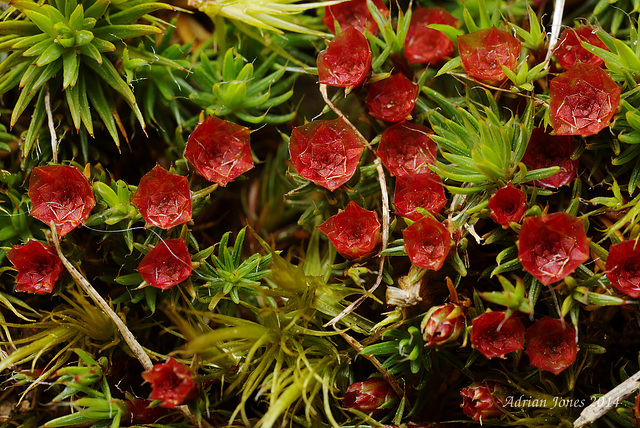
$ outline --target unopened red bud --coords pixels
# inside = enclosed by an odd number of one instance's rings
[[[506,387],[498,383],[491,381],[485,381],[483,382],[475,383],[461,390],[461,394],[463,401],[461,406],[465,414],[474,420],[480,422],[501,416],[504,412],[500,409],[504,406],[507,391]]]
[[[445,304],[433,307],[429,310],[422,321],[421,328],[426,347],[439,346],[457,340],[460,335],[463,331],[465,326],[465,311],[462,306],[452,303]]]
[[[345,395],[343,399],[343,403],[346,408],[357,410],[365,413],[378,415],[384,412],[383,406],[388,406],[397,399],[395,392],[386,380],[378,378],[374,378],[367,381],[354,383],[347,388]]]

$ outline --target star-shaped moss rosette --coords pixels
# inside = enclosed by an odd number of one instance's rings
[[[186,280],[192,274],[192,268],[191,257],[185,242],[182,238],[160,240],[155,247],[144,256],[137,269],[145,282],[151,286],[164,290],[168,289]]]
[[[164,30],[162,35],[152,38],[143,38],[142,43],[135,47],[127,46],[128,61],[125,61],[125,53],[123,49],[123,60],[122,64],[128,84],[132,85],[137,97],[140,101],[140,108],[147,124],[159,131],[164,141],[171,141],[176,127],[182,129],[188,120],[196,111],[193,105],[183,101],[197,92],[192,79],[198,67],[191,65],[188,54],[197,47],[196,39],[187,40],[184,44],[175,43],[180,33],[177,29],[179,20],[175,17],[169,23]]]
[[[64,236],[84,222],[88,217],[95,205],[95,201],[90,183],[78,168],[68,165],[47,165],[33,169],[29,183],[29,196],[33,205],[31,210],[30,215],[48,225],[53,222],[59,235]]]
[[[594,135],[608,127],[618,107],[620,100],[621,89],[604,70],[595,65],[584,63],[578,63],[569,70],[551,80],[550,85],[549,119],[556,135]]]
[[[411,18],[405,41],[404,54],[410,64],[430,64],[437,65],[445,61],[454,51],[455,47],[453,41],[442,32],[427,26],[434,24],[445,25],[453,27],[457,26],[458,20],[443,8],[437,7],[430,8],[426,7],[417,7],[413,12]]]
[[[7,253],[7,257],[18,271],[16,278],[16,292],[22,292],[40,294],[51,293],[56,282],[60,277],[64,269],[61,261],[53,248],[43,244],[39,241],[30,239],[23,245],[15,245]]]
[[[284,113],[278,114],[280,105],[286,107],[286,102],[292,97],[295,74],[291,73],[287,74],[287,68],[276,64],[277,53],[264,58],[259,67],[255,68],[253,61],[249,61],[239,54],[235,48],[228,48],[221,60],[216,60],[219,54],[214,51],[203,50],[199,57],[199,61],[193,70],[192,80],[197,88],[188,97],[200,107],[206,110],[208,114],[223,117],[233,116],[242,121],[255,124],[262,123],[283,123],[292,120],[297,113],[285,107]]]
[[[119,145],[118,126],[121,122],[115,107],[115,99],[106,95],[113,91],[130,106],[143,130],[145,123],[137,101],[132,91],[123,78],[123,73],[114,66],[115,59],[126,45],[125,41],[139,37],[161,33],[160,22],[148,14],[163,9],[173,9],[169,5],[151,1],[133,1],[113,2],[98,0],[89,5],[70,0],[37,3],[29,0],[11,1],[11,7],[4,12],[0,24],[0,33],[4,34],[0,48],[0,52],[8,52],[7,56],[0,64],[0,95],[16,87],[21,88],[20,95],[13,108],[10,124],[15,125],[22,114],[35,98],[34,110],[23,147],[23,156],[27,156],[33,147],[45,119],[45,97],[47,93],[62,94],[75,129],[84,128],[90,135],[94,135],[94,111],[101,120],[115,142]],[[145,20],[153,25],[139,23]]]
[[[228,18],[236,25],[243,24],[263,30],[268,30],[278,33],[289,32],[309,34],[319,36],[325,36],[323,32],[296,23],[293,17],[306,11],[329,5],[340,3],[342,1],[314,2],[303,3],[298,0],[190,0],[189,4],[208,15],[222,26],[223,22],[216,18]]]
[[[163,229],[167,229],[190,221],[192,216],[192,200],[187,177],[169,172],[157,164],[153,169],[143,176],[137,189],[131,200],[147,223],[146,227],[156,226]]]
[[[293,129],[289,142],[289,149],[291,161],[300,176],[331,191],[335,190],[347,182],[355,173],[361,156],[364,151],[363,143],[359,135],[341,119],[333,120],[317,120]]]
[[[526,329],[526,352],[530,360],[530,364],[541,370],[549,371],[555,375],[559,374],[571,366],[576,359],[578,347],[576,331],[567,323],[563,320],[544,316]]]
[[[548,285],[563,279],[572,273],[576,268],[589,259],[589,242],[581,219],[564,212],[559,212],[537,217],[529,217],[524,220],[520,232],[518,242],[518,256],[523,268],[543,284]]]
[[[206,282],[206,287],[197,287],[199,301],[209,304],[209,309],[213,309],[219,301],[219,296],[228,296],[234,303],[238,304],[244,298],[255,293],[262,285],[261,281],[271,273],[269,267],[272,260],[272,254],[263,255],[256,253],[247,258],[243,258],[245,235],[248,228],[243,228],[238,233],[234,243],[230,242],[230,232],[225,233],[217,246],[217,252],[212,252],[208,260],[203,258],[194,258],[194,262],[200,265],[197,271],[198,277]],[[208,254],[209,249],[200,253]]]
[[[349,27],[337,35],[328,43],[327,48],[319,53],[317,58],[318,78],[318,82],[327,86],[342,87],[348,92],[363,83],[371,70],[372,56],[368,41],[363,34],[358,31],[353,27]]]
[[[208,180],[224,187],[236,178],[254,167],[250,144],[250,129],[225,120],[220,119],[214,116],[209,116],[189,135],[184,156],[196,170],[196,172]]]
[[[487,105],[480,108],[469,100],[461,99],[462,106],[456,106],[446,101],[446,97],[426,86],[422,91],[438,108],[429,111],[429,120],[434,133],[429,137],[438,145],[438,149],[442,156],[431,169],[444,179],[448,179],[447,188],[454,193],[471,194],[485,192],[482,199],[490,197],[485,191],[503,187],[506,182],[512,182],[514,185],[548,177],[559,172],[560,167],[550,167],[528,171],[522,162],[530,137],[534,122],[534,104],[530,101],[521,114],[502,119],[502,114],[495,104],[487,100],[493,96],[488,90],[483,91]],[[464,187],[452,186],[454,182],[465,183]]]
[[[487,358],[504,358],[509,353],[524,349],[525,339],[525,328],[522,322],[515,316],[507,316],[506,312],[485,312],[472,320],[471,341],[472,346]]]

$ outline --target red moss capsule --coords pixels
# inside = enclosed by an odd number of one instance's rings
[[[441,24],[455,27],[458,21],[447,11],[439,7],[433,8],[417,7],[413,12],[407,33],[404,52],[409,64],[437,64],[443,61],[453,53],[454,49],[453,41],[440,31],[433,29],[427,28],[428,25],[435,24]]]
[[[88,218],[91,211],[95,205],[95,201],[90,184],[87,179],[78,168],[67,165],[50,165],[33,168],[31,175],[28,193],[33,205],[30,215],[48,225],[53,220],[58,236],[64,236],[81,224]]]
[[[501,66],[504,66],[513,71],[515,69],[521,48],[521,43],[507,31],[493,28],[480,30],[458,37],[458,47],[463,67],[468,75],[482,81],[493,84],[498,83],[507,78]]]
[[[164,290],[169,288],[185,280],[190,276],[192,271],[191,258],[186,245],[182,238],[162,240],[148,253],[144,256],[137,269],[145,282],[154,287]]]
[[[640,244],[634,240],[627,240],[611,246],[609,250],[609,254],[606,263],[606,275],[611,285],[620,292],[634,298],[640,297]]]
[[[578,63],[569,70],[552,79],[550,83],[550,94],[549,117],[552,127],[557,135],[592,135],[596,134],[609,125],[618,107],[620,100],[621,89],[609,76],[606,72],[599,67],[591,64]]]
[[[471,345],[487,358],[505,358],[506,354],[523,349],[525,340],[525,330],[524,326],[520,320],[513,316],[505,319],[506,312],[485,312],[472,320]]]
[[[358,166],[359,160],[364,150],[361,138],[341,119],[327,121],[319,120],[294,128],[289,143],[289,149],[291,160],[299,175],[304,178],[331,191],[336,189],[347,182],[354,174]]]
[[[192,205],[191,194],[187,178],[170,172],[157,165],[153,169],[143,176],[137,189],[131,200],[147,223],[146,227],[155,226],[166,229],[188,222],[192,219]]]
[[[404,240],[404,246],[407,253],[412,264],[419,267],[436,271],[442,267],[450,250],[451,244],[451,235],[447,228],[441,223],[429,217],[424,217],[405,228],[402,232]]]
[[[16,292],[22,292],[38,294],[44,294],[51,293],[56,282],[61,276],[64,269],[61,261],[54,249],[36,240],[28,240],[26,244],[22,245],[15,245],[7,253],[7,257],[18,271],[16,278]]]
[[[380,31],[368,8],[366,0],[348,0],[335,5],[325,7],[325,14],[322,21],[332,33],[336,33],[335,24],[336,20],[339,24],[342,31],[352,26],[361,33],[369,32],[375,35]],[[380,13],[384,18],[390,14],[388,9],[381,0],[373,0],[374,4],[378,9]]]
[[[518,257],[524,269],[531,274],[543,284],[548,285],[561,280],[572,273],[577,267],[589,259],[589,243],[584,229],[582,220],[564,212],[560,212],[543,216],[526,218],[522,225],[518,242]]]
[[[349,260],[357,260],[367,256],[374,252],[381,240],[380,233],[380,224],[377,215],[374,211],[369,211],[362,208],[352,201],[350,201],[345,210],[329,218],[322,224],[316,227],[327,236],[339,253]]]
[[[254,167],[253,159],[250,146],[250,129],[212,116],[208,116],[192,133],[188,139],[184,156],[194,167],[196,172],[208,180],[224,187],[236,178]]]
[[[490,216],[495,222],[507,228],[511,222],[519,222],[521,219],[527,207],[526,195],[522,190],[517,188],[510,183],[506,185],[489,198],[488,205],[490,212]]]
[[[419,87],[402,74],[398,73],[377,82],[371,84],[365,102],[369,110],[370,115],[379,119],[391,122],[398,122],[404,119],[411,113],[415,106],[419,91]]]
[[[397,215],[416,221],[424,216],[416,210],[421,207],[434,215],[440,212],[448,202],[444,192],[444,186],[440,177],[436,174],[428,172],[414,176],[400,177],[396,178],[394,197],[394,204]]]
[[[522,160],[528,170],[538,169],[556,166],[560,166],[560,172],[549,177],[542,179],[535,180],[534,183],[539,186],[549,188],[556,189],[562,186],[570,184],[575,178],[578,170],[579,160],[571,158],[575,150],[575,145],[571,136],[553,136],[547,133],[541,128],[537,128],[533,130],[526,152]]]
[[[527,347],[526,352],[529,357],[531,364],[541,370],[548,371],[556,375],[560,373],[573,364],[577,355],[577,351],[576,334],[575,330],[562,320],[552,318],[545,316],[527,329],[526,334]]]
[[[155,365],[151,370],[142,373],[143,379],[151,384],[152,391],[148,399],[161,401],[161,406],[167,408],[173,408],[188,402],[196,397],[198,392],[198,387],[193,378],[193,374],[189,368],[179,363],[171,357],[164,363]]]
[[[581,26],[577,28],[566,28],[560,36],[557,46],[554,50],[554,55],[560,64],[565,70],[569,70],[578,62],[601,66],[604,62],[601,58],[582,47],[581,42],[585,42],[598,47],[608,50],[606,46],[597,35],[598,28],[591,26]]]
[[[435,164],[437,153],[437,147],[430,137],[433,132],[425,126],[404,121],[387,128],[383,133],[377,151],[377,155],[387,170],[393,175],[399,177],[405,177],[430,172],[429,166]]]
[[[153,401],[132,397],[125,402],[127,408],[122,417],[122,420],[135,425],[149,426],[149,425],[162,422],[166,424],[171,418],[172,411],[166,408],[160,407],[150,407]]]
[[[344,87],[349,90],[361,84],[366,78],[371,69],[372,59],[372,54],[367,40],[364,35],[352,27],[351,27],[336,35],[334,39],[330,41],[327,47],[324,51],[320,52],[317,58],[317,63],[319,83],[331,86],[340,87]]]

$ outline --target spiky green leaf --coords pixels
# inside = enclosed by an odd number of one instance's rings
[[[38,58],[36,61],[36,65],[41,66],[47,65],[55,61],[61,57],[65,50],[65,49],[56,43],[51,43]]]
[[[149,25],[135,24],[129,25],[111,25],[99,28],[95,28],[93,31],[94,37],[108,41],[121,40],[138,37],[155,34],[159,34],[163,31],[157,27]]]

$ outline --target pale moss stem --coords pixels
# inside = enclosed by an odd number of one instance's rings
[[[554,5],[554,10],[552,22],[551,27],[551,32],[549,40],[548,50],[545,58],[546,64],[545,68],[548,68],[550,61],[550,59],[556,46],[562,26],[562,20],[565,2],[565,0],[555,0]]]
[[[581,428],[594,422],[613,408],[620,404],[628,396],[637,391],[640,386],[640,370],[632,376],[592,403],[582,411],[580,415],[574,422],[574,428]]]
[[[135,356],[147,371],[153,369],[153,364],[150,358],[135,337],[121,319],[99,293],[95,289],[90,283],[71,263],[62,252],[54,222],[50,222],[51,237],[59,257],[63,264],[74,280],[103,311],[114,323],[122,335],[125,341]]]
[[[380,181],[380,185],[382,196],[382,251],[386,250],[389,239],[389,196],[387,193],[387,186],[382,165],[377,157],[375,161],[378,172],[378,180]],[[323,326],[325,327],[332,326],[355,310],[359,306],[382,284],[382,277],[384,274],[384,266],[385,256],[380,256],[380,266],[378,270],[378,275],[375,283],[367,292],[367,294],[362,295],[356,301],[352,303],[330,321]]]
[[[376,154],[375,164],[381,191],[382,207],[382,245],[381,252],[387,248],[389,236],[389,226],[390,222],[389,207],[389,198],[388,194],[385,174],[380,160]],[[376,281],[366,294],[362,296],[344,309],[341,313],[324,325],[324,327],[335,325],[338,321],[352,312],[370,295],[378,288],[382,281],[385,256],[381,255],[378,273]],[[327,92],[327,85],[319,84],[320,92],[325,102],[337,116],[343,120],[361,139],[366,147],[371,149],[370,143],[366,139],[360,132],[344,114],[341,110],[334,105],[329,98]]]
[[[49,88],[47,83],[46,90],[44,100],[44,104],[47,117],[49,131],[50,133],[51,143],[53,162],[57,164],[58,162],[58,152],[57,147],[58,143],[50,104],[50,93]]]
[[[153,364],[150,358],[144,349],[121,319],[104,299],[90,283],[73,265],[65,256],[61,249],[57,233],[53,220],[50,224],[51,236],[54,246],[59,257],[63,264],[74,280],[94,302],[114,323],[125,341],[134,355],[139,361],[147,372],[153,368]],[[206,421],[197,419],[186,405],[182,405],[177,407],[184,416],[193,424],[198,427],[213,428]]]

